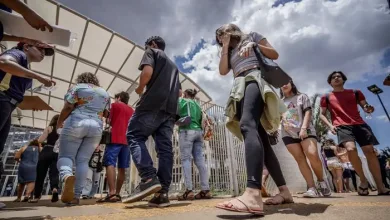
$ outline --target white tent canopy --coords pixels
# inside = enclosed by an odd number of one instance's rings
[[[57,82],[57,88],[51,92],[45,92],[33,93],[33,95],[38,95],[54,109],[54,111],[41,111],[37,112],[27,111],[22,111],[23,118],[20,120],[23,126],[42,128],[46,127],[52,116],[59,113],[63,105],[63,98],[69,87],[73,84],[77,75],[83,72],[90,72],[94,73],[98,76],[101,86],[108,91],[112,98],[115,94],[121,91],[127,91],[130,95],[129,105],[133,106],[138,101],[139,97],[134,91],[137,86],[137,83],[140,73],[138,66],[145,50],[128,39],[74,11],[52,0],[39,1],[35,0],[27,0],[26,3],[50,23],[55,24],[70,30],[78,37],[71,47],[67,48],[60,46],[56,47],[55,54],[51,57],[47,57],[40,63],[31,63],[31,69],[40,74],[46,77],[50,77]],[[206,103],[211,101],[210,96],[194,82],[181,72],[180,77],[183,90],[191,88],[195,88],[199,90],[198,96],[200,100]],[[19,124],[15,113],[12,118],[12,124]],[[9,49],[17,44],[5,43],[4,45]],[[39,86],[40,82],[34,81],[33,88]],[[32,95],[31,90],[25,94]]]

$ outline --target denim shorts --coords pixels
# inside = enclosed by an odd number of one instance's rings
[[[107,144],[105,150],[103,161],[104,166],[112,166],[116,167],[116,164],[118,164],[118,168],[129,168],[130,162],[130,150],[129,146],[121,144]]]

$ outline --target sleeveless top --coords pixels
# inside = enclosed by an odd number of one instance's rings
[[[329,148],[330,149],[324,149],[324,151],[326,158],[329,158],[336,157],[335,153],[334,155],[334,150]]]
[[[59,135],[58,134],[55,126],[52,126],[52,130],[48,135],[46,143],[47,141],[47,145],[49,145],[54,146],[59,137]]]

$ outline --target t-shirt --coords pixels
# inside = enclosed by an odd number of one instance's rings
[[[111,142],[114,144],[121,144],[128,145],[127,140],[126,134],[128,126],[128,123],[134,111],[131,107],[122,102],[116,102],[111,105],[110,116],[111,124],[112,128],[111,131],[112,133],[111,138]]]
[[[202,124],[201,126],[202,120],[202,110],[200,106],[195,100],[189,99],[180,98],[179,101],[179,116],[182,117],[190,116],[191,118],[191,122],[189,125],[185,126],[180,126],[179,130],[202,130]],[[190,112],[190,114],[188,114],[188,109]]]
[[[305,112],[311,109],[311,105],[309,97],[305,94],[301,93],[290,97],[285,97],[283,100],[288,110],[282,115],[282,137],[289,136],[295,138],[299,138],[299,133],[303,124],[304,116]],[[316,131],[310,119],[309,127],[308,125],[307,130],[307,134],[316,136]]]
[[[147,65],[151,66],[153,69],[153,73],[151,78],[149,82],[146,86],[146,90],[140,99],[137,105],[137,110],[153,110],[151,111],[160,110],[172,114],[177,114],[177,107],[179,95],[179,91],[181,87],[179,80],[179,71],[174,62],[170,60],[167,56],[164,51],[157,49],[148,48],[145,52],[143,57],[139,66],[139,70],[143,70],[144,66]]]
[[[233,70],[235,77],[242,69],[257,65],[258,67],[259,63],[258,60],[253,50],[251,50],[249,56],[247,57],[242,57],[239,55],[240,49],[250,42],[254,42],[259,43],[262,39],[266,39],[265,38],[264,36],[260,34],[255,32],[251,32],[248,39],[243,42],[241,47],[239,48],[237,47],[231,51],[230,58],[230,66]]]
[[[329,93],[329,107],[328,111],[330,111],[331,115],[332,124],[337,127],[343,125],[355,125],[366,124],[362,118],[359,113],[358,106],[354,90],[348,89],[343,90],[345,91],[337,92],[333,92]],[[358,102],[365,100],[365,97],[361,91],[357,89],[358,97]],[[321,98],[321,107],[327,108],[326,95]]]
[[[72,111],[71,115],[77,114],[77,116],[81,116],[81,118],[88,118],[95,119],[101,121],[102,119],[104,110],[110,110],[110,99],[109,95],[103,88],[99,87],[89,84],[81,83],[76,85],[69,89],[64,99],[68,102],[72,104],[76,104],[76,108]]]
[[[22,102],[25,92],[32,87],[32,79],[12,75],[2,70],[0,70],[0,91],[4,92],[6,95],[18,101],[18,102]],[[28,63],[26,54],[22,51],[17,49],[10,49],[1,54],[1,56],[3,55],[7,55],[12,57],[16,59],[17,63],[27,69],[28,69]]]

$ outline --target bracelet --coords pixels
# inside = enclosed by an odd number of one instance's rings
[[[222,56],[229,54],[228,53],[227,51],[226,53],[222,53],[221,57]]]
[[[367,108],[372,106],[368,104],[366,104],[362,107]]]
[[[307,130],[307,128],[301,127],[301,130]]]

